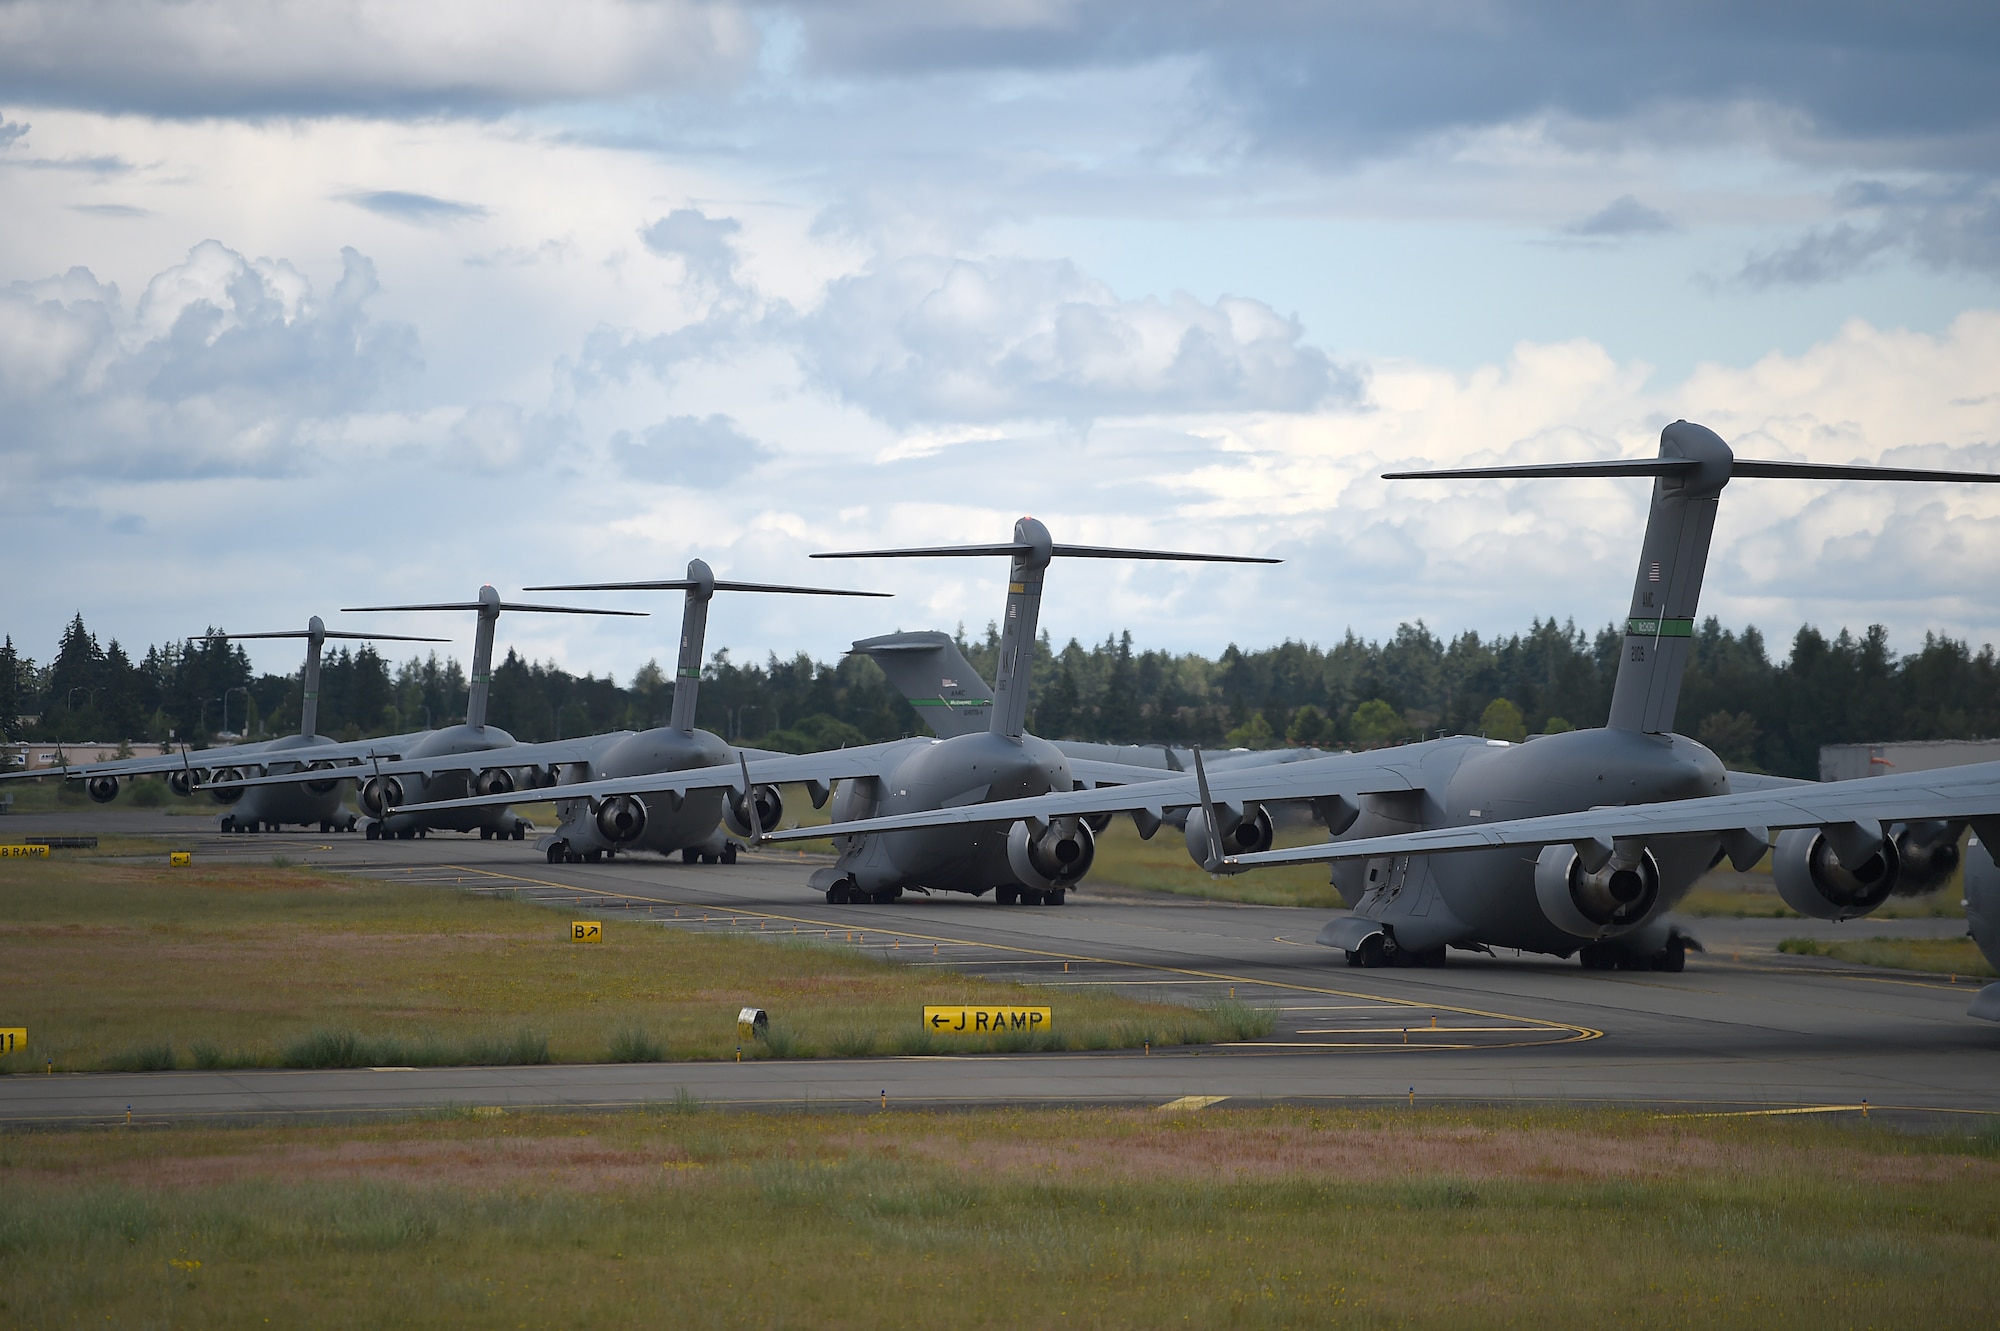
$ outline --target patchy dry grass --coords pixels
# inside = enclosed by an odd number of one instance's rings
[[[1830,942],[1803,938],[1784,939],[1777,947],[1780,952],[1795,955],[1825,957],[1865,965],[1922,972],[1985,977],[2000,975],[1985,959],[1974,941],[1966,937],[1943,939],[1902,939],[1880,937]]]
[[[1355,1324],[1369,1326],[1633,1325],[1989,1327],[2000,1287],[2000,1136],[1915,1138],[1857,1124],[1671,1119],[1597,1112],[1212,1110],[1170,1117],[1147,1111],[712,1115],[680,1105],[625,1116],[432,1117],[384,1125],[0,1135],[0,1323],[271,1325],[1106,1326]]]
[[[886,964],[835,941],[697,934],[613,919],[601,945],[569,943],[567,915],[518,901],[270,866],[56,861],[11,861],[0,870],[0,1025],[29,1028],[29,1048],[0,1060],[0,1071],[40,1070],[50,1058],[58,1069],[488,1063],[731,1057],[738,1008],[754,1004],[773,1013],[772,1041],[744,1048],[745,1057],[929,1051],[937,1047],[920,1027],[924,1003],[1055,1003],[1055,1025],[1034,1047],[1106,1048],[1230,1039],[1241,1024],[1226,1014],[975,980],[950,971]],[[1019,1048],[1025,1036],[953,1041],[952,1049]]]

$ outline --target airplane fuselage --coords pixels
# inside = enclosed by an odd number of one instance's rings
[[[356,817],[343,806],[343,796],[350,787],[341,777],[319,782],[246,787],[232,793],[225,788],[212,793],[225,808],[220,821],[224,831],[251,831],[291,824],[319,827],[324,830],[351,830]],[[325,736],[290,735],[244,750],[245,757],[267,765],[270,772],[303,771],[312,763],[311,750],[335,744]],[[280,760],[279,754],[298,754],[296,761]]]
[[[1543,736],[1521,745],[1468,737],[1430,742],[1422,761],[1422,788],[1398,795],[1364,797],[1362,814],[1338,840],[1386,834],[1729,793],[1727,773],[1712,751],[1685,736],[1593,729]],[[1536,895],[1537,854],[1520,848],[1399,856],[1336,864],[1331,879],[1357,915],[1389,926],[1399,947],[1418,954],[1453,944],[1481,944],[1568,956],[1598,938],[1573,932],[1548,918]],[[1698,836],[1654,844],[1649,852],[1658,868],[1658,897],[1646,916],[1620,932],[1650,938],[1662,917],[1714,863],[1720,848],[1715,836]]]
[[[664,855],[710,844],[723,817],[724,791],[714,788],[690,790],[677,810],[665,796],[643,798],[643,828],[636,838],[615,840],[607,835],[589,801],[561,799],[559,785],[554,793],[561,821],[555,834],[541,842],[545,850],[559,842],[563,851],[579,855],[609,851],[654,850]],[[728,765],[736,753],[722,738],[702,730],[681,730],[668,725],[623,737],[577,777],[595,781]]]
[[[1074,779],[1067,757],[1053,744],[1028,734],[1015,738],[980,731],[943,740],[911,740],[908,752],[887,768],[887,776],[843,783],[833,810],[835,822],[1028,797],[1073,789]],[[863,895],[893,895],[906,887],[981,893],[999,887],[1024,886],[1009,864],[1006,825],[970,825],[834,838],[841,855],[837,870]]]
[[[421,830],[488,831],[511,836],[519,820],[510,807],[491,806],[414,814],[400,811],[379,820],[381,836],[410,836]],[[509,733],[495,726],[455,725],[424,734],[403,753],[404,762],[494,751],[493,767],[508,767],[503,751],[517,743]],[[427,776],[415,771],[396,776],[402,794],[388,802],[395,807],[471,796],[477,772],[438,770]],[[368,806],[367,777],[363,775],[363,805]]]

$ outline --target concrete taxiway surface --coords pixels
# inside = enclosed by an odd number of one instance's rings
[[[1138,997],[1193,1003],[1228,996],[1278,1010],[1277,1028],[1264,1040],[1192,1051],[459,1069],[103,1074],[0,1078],[0,1122],[154,1119],[353,1115],[437,1107],[624,1106],[696,1097],[705,1103],[765,1107],[1055,1103],[1158,1104],[1190,1096],[1256,1100],[1449,1100],[1643,1103],[1670,1110],[1772,1111],[1861,1105],[1962,1114],[2000,1113],[2000,1027],[1965,1015],[1976,984],[1779,955],[1777,940],[1802,934],[1947,936],[1963,931],[1962,920],[1817,922],[1721,919],[1691,922],[1709,949],[1679,974],[1584,971],[1573,962],[1457,953],[1443,970],[1358,970],[1312,940],[1330,912],[1202,902],[1108,889],[1078,892],[1064,908],[1003,907],[965,897],[908,898],[895,905],[830,907],[803,886],[814,860],[764,853],[730,866],[689,866],[645,856],[592,865],[547,866],[524,844],[445,835],[408,843],[290,834],[224,836],[191,819],[122,812],[9,819],[7,840],[38,828],[171,836],[205,860],[286,858],[328,869],[474,891],[515,893],[612,929],[656,927],[817,937],[911,966],[935,966],[1049,987],[1059,1023],[1063,988],[1111,987]]]

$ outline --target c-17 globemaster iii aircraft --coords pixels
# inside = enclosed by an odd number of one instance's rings
[[[684,803],[650,807],[635,800],[588,801],[566,797],[567,786],[582,781],[733,763],[738,752],[717,736],[694,727],[709,605],[717,591],[886,598],[887,594],[717,579],[707,562],[695,558],[683,578],[640,582],[532,587],[531,591],[618,590],[680,590],[686,594],[669,724],[640,732],[622,731],[504,748],[505,767],[495,766],[489,749],[415,753],[401,761],[372,764],[362,796],[371,813],[405,804],[411,788],[442,798],[454,793],[444,782],[470,780],[480,796],[499,797],[499,804],[527,791],[556,801],[561,825],[537,844],[550,862],[594,862],[617,851],[649,849],[693,859],[735,861],[735,848],[723,826],[726,817],[738,836],[749,836],[740,808],[725,809],[720,787],[700,792]],[[775,786],[762,786],[755,793],[766,827],[782,817],[782,797]],[[480,825],[489,815],[459,809],[426,826]],[[390,813],[382,825],[394,832],[421,820],[412,806]],[[491,810],[492,803],[465,807]],[[752,749],[759,758],[777,756]]]
[[[472,602],[346,608],[343,613],[470,610],[478,613],[465,723],[423,733],[408,745],[383,745],[364,749],[353,759],[366,770],[341,773],[361,780],[359,800],[370,819],[366,827],[367,838],[413,838],[435,828],[481,832],[482,839],[494,836],[522,839],[528,825],[502,806],[432,822],[412,817],[390,818],[387,809],[403,800],[410,785],[425,792],[460,794],[470,786],[485,793],[510,793],[515,787],[511,750],[517,746],[509,733],[486,723],[495,631],[501,611],[642,617],[645,613],[503,602],[494,587],[485,584]],[[230,788],[286,787],[284,773],[230,783]],[[404,760],[407,777],[381,774],[383,763]],[[474,769],[462,756],[495,754],[493,761]]]
[[[826,558],[1005,556],[1010,562],[994,700],[987,728],[939,739],[912,738],[816,754],[776,757],[674,773],[585,782],[564,789],[564,798],[591,800],[601,829],[608,810],[629,809],[642,820],[651,801],[677,807],[696,791],[730,788],[732,816],[755,841],[769,825],[750,796],[758,785],[805,782],[816,806],[824,804],[835,781],[834,829],[812,829],[811,836],[834,835],[840,860],[814,873],[809,884],[833,902],[896,900],[907,890],[994,893],[999,902],[1060,905],[1088,870],[1095,848],[1089,825],[1064,817],[1028,833],[1024,825],[996,831],[984,827],[852,837],[839,825],[879,814],[964,805],[1101,783],[1142,780],[1159,775],[1157,769],[1069,757],[1058,746],[1024,731],[1030,672],[1045,572],[1053,556],[1244,563],[1279,563],[1260,557],[1191,554],[1056,544],[1040,521],[1025,517],[1015,524],[1012,540],[1001,544],[829,554]],[[480,800],[460,800],[438,806],[441,811],[479,806]]]
[[[220,821],[221,830],[249,832],[292,824],[318,827],[321,832],[353,830],[356,818],[342,807],[341,775],[294,782],[267,790],[248,790],[236,781],[250,773],[324,771],[380,751],[399,752],[421,739],[422,732],[342,744],[317,733],[322,645],[327,639],[439,642],[445,639],[329,630],[316,614],[305,629],[241,634],[210,631],[210,640],[305,639],[307,647],[302,674],[302,706],[299,733],[267,741],[12,774],[0,779],[56,775],[82,782],[92,801],[105,804],[117,798],[121,781],[144,775],[164,775],[171,789],[184,797],[200,786],[227,809]]]
[[[1739,460],[1713,431],[1682,421],[1665,427],[1655,459],[1391,474],[1391,478],[1643,476],[1655,482],[1608,725],[1511,743],[1474,737],[1457,737],[1265,768],[1208,773],[1200,760],[1192,777],[858,821],[852,831],[893,833],[1007,822],[1029,838],[1065,819],[1129,811],[1145,836],[1180,815],[1191,857],[1214,871],[1327,859],[1352,913],[1329,924],[1319,939],[1360,965],[1441,964],[1447,948],[1509,948],[1581,958],[1587,967],[1646,966],[1678,971],[1691,942],[1665,915],[1701,874],[1725,857],[1745,868],[1764,856],[1768,823],[1706,824],[1699,833],[1644,839],[1602,833],[1553,838],[1535,859],[1484,842],[1485,824],[1546,814],[1573,814],[1611,828],[1627,825],[1624,814],[1600,806],[1649,805],[1717,796],[1783,802],[1812,784],[1726,771],[1714,753],[1672,729],[1719,497],[1733,477],[1992,483],[1996,474]],[[1941,884],[1955,863],[1958,829],[1949,808],[1882,821],[1835,822],[1778,841],[1777,871],[1789,894],[1827,911]],[[1242,833],[1269,803],[1310,801],[1335,838],[1329,844],[1275,851]]]

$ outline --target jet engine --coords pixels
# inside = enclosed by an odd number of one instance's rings
[[[208,777],[208,772],[198,769],[191,770],[183,769],[167,773],[166,780],[169,788],[175,795],[185,798],[192,793],[194,785],[198,783],[205,783]]]
[[[647,808],[641,799],[633,795],[618,795],[602,800],[594,817],[597,830],[609,841],[620,845],[636,840],[643,834],[647,819]]]
[[[1960,825],[1942,821],[1911,823],[1894,837],[1902,871],[1892,891],[1897,896],[1920,896],[1941,888],[1961,862],[1958,845]]]
[[[761,785],[753,788],[759,829],[768,833],[778,826],[784,812],[784,805],[780,789],[774,785]],[[747,812],[740,797],[731,797],[724,800],[725,820],[730,830],[738,836],[749,837],[752,833]]]
[[[1007,855],[1010,867],[1022,885],[1037,889],[1065,888],[1082,878],[1088,871],[1094,859],[1094,837],[1087,824],[1075,818],[1063,818],[1050,823],[1038,837],[1026,821],[1017,821],[1010,828],[1007,841]]]
[[[93,802],[102,803],[112,802],[117,796],[120,786],[118,777],[110,775],[102,775],[88,779],[85,783],[86,793]]]
[[[1594,873],[1586,870],[1574,847],[1565,843],[1545,846],[1536,863],[1535,882],[1537,901],[1545,917],[1555,926],[1581,939],[1599,939],[1627,931],[1641,924],[1657,903],[1660,889],[1660,871],[1651,851],[1642,851],[1636,862],[1621,864],[1614,859]]]
[[[1251,814],[1236,813],[1224,805],[1219,820],[1224,830],[1219,842],[1223,856],[1253,853],[1270,849],[1274,839],[1274,828],[1268,811],[1260,806]],[[1205,865],[1210,857],[1207,812],[1197,807],[1188,811],[1183,829],[1187,852],[1196,863]]]
[[[340,777],[332,777],[304,782],[306,790],[317,795],[328,795],[338,788]],[[306,770],[314,772],[322,772],[331,771],[335,766],[331,761],[321,760],[310,764]]]
[[[511,770],[504,768],[482,769],[476,776],[473,785],[474,792],[480,796],[495,796],[512,794],[516,789],[516,781]]]
[[[215,802],[226,805],[234,804],[242,798],[244,791],[243,786],[228,784],[234,782],[240,782],[244,775],[240,769],[228,768],[213,773],[211,779],[216,784],[210,785],[210,793]]]
[[[405,797],[404,787],[397,777],[377,775],[369,778],[362,785],[359,792],[359,800],[365,812],[377,819],[385,817],[388,810],[401,805]]]
[[[1888,836],[1851,847],[1845,864],[1825,829],[1803,828],[1781,832],[1774,852],[1772,870],[1777,889],[1787,905],[1807,916],[1836,921],[1864,916],[1877,908],[1896,890],[1903,873],[1899,838]]]

